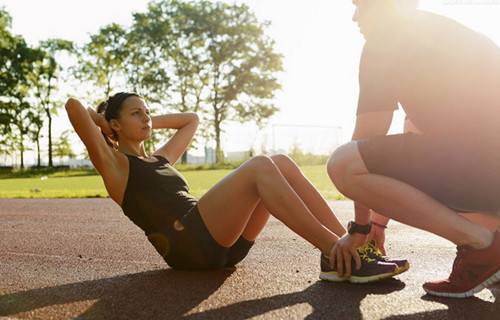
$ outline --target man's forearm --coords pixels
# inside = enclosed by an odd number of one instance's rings
[[[371,216],[370,209],[361,204],[361,203],[356,202],[354,203],[355,217],[355,222],[358,224],[362,225],[366,225],[370,223]]]

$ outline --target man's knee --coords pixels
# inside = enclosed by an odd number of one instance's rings
[[[361,157],[358,150],[357,143],[355,142],[350,142],[339,147],[333,152],[327,163],[327,171],[330,178],[336,187],[342,192],[342,190],[346,185],[350,183],[352,176],[359,174],[367,173],[367,170]]]

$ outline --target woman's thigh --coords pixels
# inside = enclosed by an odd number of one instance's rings
[[[257,172],[266,168],[266,167],[274,165],[271,159],[267,157],[255,157],[245,163],[220,181],[200,198],[198,202],[198,206],[202,218],[211,234],[217,242],[223,246],[228,247],[232,245],[239,237],[247,224],[249,219],[260,200],[256,179]]]

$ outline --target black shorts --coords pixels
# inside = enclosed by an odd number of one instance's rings
[[[400,135],[382,136],[358,141],[358,149],[369,172],[393,178],[411,185],[429,195],[448,207],[461,212],[500,212],[500,146],[498,142],[493,142],[489,145],[485,141],[475,144],[461,143],[460,139],[453,137],[434,136],[426,134],[405,133]]]
[[[160,238],[156,235],[161,241],[156,240],[154,235],[147,236],[161,255],[162,255],[169,266],[175,269],[188,270],[213,270],[228,267],[233,267],[243,259],[248,253],[254,242],[240,237],[232,247],[224,247],[217,243],[213,238],[206,227],[201,217],[197,206],[195,206],[180,219],[179,223],[174,224],[174,227],[162,232]]]

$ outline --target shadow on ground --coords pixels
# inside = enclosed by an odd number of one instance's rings
[[[368,295],[384,295],[404,289],[405,284],[397,279],[390,279],[373,284],[368,284],[360,286],[347,283],[334,284],[318,281],[301,291],[266,297],[259,299],[251,299],[217,307],[211,307],[207,310],[199,310],[195,308],[217,291],[235,270],[222,270],[205,273],[177,271],[167,269],[139,273],[31,290],[0,296],[0,316],[12,316],[41,308],[83,301],[96,301],[80,315],[77,319],[176,319],[180,318],[193,319],[246,319],[284,308],[305,303],[312,307],[312,313],[306,318],[311,319],[333,318],[338,319],[363,319],[360,308],[361,301]],[[421,299],[425,301],[432,301],[446,305],[448,309],[396,316],[391,316],[385,319],[420,319],[424,318],[441,319],[496,319],[500,311],[500,285],[495,285],[489,289],[496,298],[494,304],[477,298],[463,299],[446,299],[424,295]]]
[[[313,310],[311,318],[335,317],[337,315],[342,318],[361,319],[360,303],[367,294],[387,294],[404,288],[404,283],[398,280],[391,279],[374,284],[363,285],[363,291],[358,286],[345,283],[333,284],[318,281],[302,291],[256,299],[252,299],[206,310],[200,311],[195,308],[218,290],[234,270],[220,270],[206,273],[177,271],[167,269],[146,272],[31,290],[0,296],[0,316],[11,316],[32,311],[41,308],[83,301],[95,301],[92,306],[79,315],[77,319],[176,319],[180,318],[195,319],[245,319],[283,308],[303,303],[309,304]]]
[[[405,320],[428,319],[452,319],[456,320],[461,319],[478,319],[487,320],[500,319],[500,283],[498,283],[488,288],[495,298],[495,302],[488,302],[476,297],[472,297],[464,299],[458,299],[437,297],[429,295],[422,296],[422,300],[439,303],[446,306],[447,310],[436,310],[418,313],[386,317],[385,320]]]

